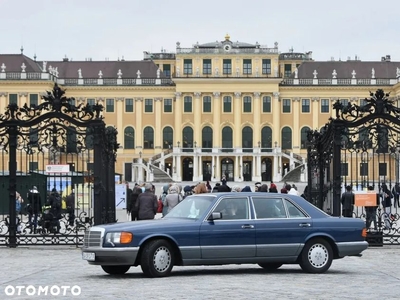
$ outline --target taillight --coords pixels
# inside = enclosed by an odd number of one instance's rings
[[[362,237],[366,238],[367,236],[367,230],[368,229],[364,228],[362,230],[361,236],[362,234]]]

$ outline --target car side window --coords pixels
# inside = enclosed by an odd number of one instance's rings
[[[302,211],[301,211],[289,201],[285,199],[285,203],[288,210],[289,219],[290,218],[304,218],[306,217]]]
[[[215,207],[214,212],[221,212],[222,214],[222,220],[248,219],[249,217],[249,208],[248,199],[245,197],[238,198],[234,197],[236,198],[225,198],[221,199],[217,206]]]
[[[272,218],[287,218],[286,212],[285,209],[282,198],[274,198],[258,197],[254,197],[253,202],[257,219]]]

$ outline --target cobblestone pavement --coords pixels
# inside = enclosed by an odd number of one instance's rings
[[[184,267],[174,267],[171,276],[167,278],[151,279],[144,277],[139,267],[133,268],[124,276],[112,277],[103,272],[99,266],[91,266],[81,259],[80,249],[63,247],[21,247],[14,249],[0,248],[2,271],[0,275],[0,299],[298,299],[400,299],[400,271],[398,259],[400,247],[391,246],[367,249],[362,258],[350,257],[334,261],[330,270],[324,274],[304,274],[298,265],[284,266],[276,272],[268,273],[256,265],[243,265]],[[80,286],[80,296],[73,296],[70,289],[66,290],[66,296],[37,295],[39,288],[44,286]],[[21,295],[7,296],[12,290],[10,286],[16,287],[17,285],[31,288],[22,291]],[[33,296],[28,296],[26,292],[32,293],[35,288],[37,293]],[[74,293],[78,292],[76,287]]]

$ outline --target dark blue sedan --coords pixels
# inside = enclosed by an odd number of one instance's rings
[[[299,264],[304,271],[312,273],[322,273],[329,269],[333,260],[349,256],[361,256],[361,252],[367,248],[365,223],[359,219],[331,217],[300,197],[285,194],[267,193],[216,193],[189,196],[169,212],[163,219],[147,221],[129,222],[94,226],[85,234],[82,258],[93,265],[100,265],[104,271],[110,274],[124,274],[133,266],[140,266],[145,275],[151,277],[161,277],[168,276],[174,266],[240,264],[257,264],[267,270],[275,270],[284,264]]]

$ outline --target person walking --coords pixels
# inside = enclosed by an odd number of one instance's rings
[[[66,211],[68,214],[68,223],[71,228],[74,224],[75,216],[74,211],[75,213],[75,195],[74,190],[73,188],[71,192],[66,198]]]
[[[396,182],[394,187],[392,188],[392,192],[394,201],[393,206],[394,204],[394,208],[399,207],[400,207],[399,203],[400,193],[400,186],[398,182]]]
[[[376,205],[372,206],[367,206],[365,207],[366,215],[366,226],[367,230],[370,230],[370,227],[373,222],[374,226],[374,230],[377,231],[377,225],[376,214],[377,208],[379,205],[379,196],[376,192]],[[368,189],[368,191],[372,192],[374,190],[373,186],[369,186]]]
[[[129,208],[128,208],[131,215],[131,221],[137,221],[138,219],[138,210],[136,205],[138,197],[142,192],[142,188],[137,184],[136,183],[132,191]]]
[[[37,229],[38,221],[38,215],[41,211],[42,206],[41,197],[39,192],[36,186],[33,186],[31,190],[29,190],[27,197],[29,204],[28,212],[29,218],[29,226],[33,232],[34,233],[36,233]]]
[[[385,183],[384,182],[381,186],[381,192],[382,204],[384,211],[383,215],[384,223],[384,229],[390,229],[391,225],[390,221],[394,219],[394,217],[391,213],[392,200],[391,200],[393,196],[392,194]]]
[[[150,183],[146,183],[144,187],[144,192],[140,194],[139,195],[136,202],[136,206],[138,213],[138,220],[147,220],[154,219],[155,216],[157,212],[158,205],[158,201],[157,197],[154,193],[153,189],[153,185]]]
[[[342,216],[345,217],[352,217],[353,212],[354,208],[354,193],[352,192],[352,188],[349,184],[347,187],[346,185],[346,190],[342,195],[341,199],[342,207]]]

